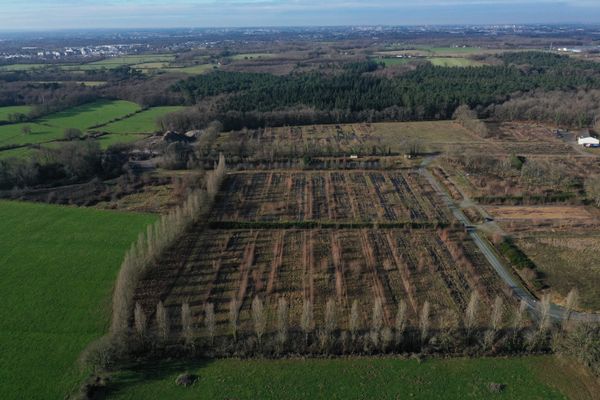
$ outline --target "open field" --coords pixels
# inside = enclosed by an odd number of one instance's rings
[[[433,189],[421,175],[414,170],[390,173],[374,171],[370,172],[349,172],[285,173],[271,172],[230,175],[224,186],[222,200],[217,203],[214,213],[216,221],[269,221],[273,222],[298,221],[371,222],[406,223],[448,222],[452,218]]]
[[[426,59],[435,66],[452,67],[460,67],[479,66],[484,64],[477,61],[470,59],[462,57],[431,57]]]
[[[304,147],[321,152],[364,155],[372,152],[374,148],[380,153],[395,152],[407,152],[409,147],[412,143],[418,142],[424,151],[440,151],[450,148],[462,148],[477,145],[481,140],[458,124],[451,121],[437,121],[433,122],[377,123],[326,125],[313,125],[273,128],[267,128],[261,132],[251,131],[248,138],[255,141],[263,148],[270,146],[302,149]],[[222,135],[221,141],[240,142],[239,132]]]
[[[146,134],[153,133],[158,131],[158,127],[156,123],[157,119],[163,115],[183,109],[183,107],[175,106],[173,107],[165,106],[163,107],[154,107],[136,114],[132,116],[116,122],[111,123],[103,127],[102,130],[109,133],[118,134]]]
[[[31,111],[32,107],[28,106],[8,106],[6,107],[0,107],[0,122],[8,122],[10,114],[27,114]]]
[[[544,281],[549,287],[554,299],[557,303],[562,303],[571,289],[577,288],[579,292],[580,304],[583,309],[600,311],[600,260],[600,238],[594,234],[574,235],[550,233],[540,233],[532,236],[522,235],[516,239],[516,243],[535,264],[537,268],[543,275]]]
[[[143,367],[120,373],[114,383],[114,392],[109,392],[110,399],[197,399],[201,398],[220,399],[363,399],[367,398],[388,399],[408,398],[423,399],[481,399],[488,398],[511,399],[592,399],[594,391],[598,388],[591,378],[581,376],[580,372],[568,365],[548,356],[518,358],[434,359],[423,361],[387,358],[379,359],[359,358],[320,360],[222,360],[187,364],[175,362]],[[174,384],[176,377],[183,372],[191,372],[200,378],[191,388],[183,388]],[[489,383],[499,383],[505,385],[501,393],[491,393]]]
[[[125,101],[98,101],[100,102],[90,103],[46,116],[31,123],[23,123],[0,126],[0,146],[31,144],[37,144],[62,139],[66,128],[76,128],[84,132],[94,126],[106,123],[112,120],[123,117],[140,109],[138,105],[134,103]],[[26,126],[31,128],[31,133],[25,135],[22,130]]]
[[[2,226],[0,233],[0,285],[4,306],[0,311],[0,340],[2,344],[0,362],[0,399],[37,399],[60,398],[77,386],[82,375],[75,363],[85,346],[105,332],[110,310],[110,293],[124,252],[142,229],[154,220],[155,216],[2,201],[0,205],[0,219]]]

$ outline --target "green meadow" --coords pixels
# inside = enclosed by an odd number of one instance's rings
[[[94,126],[107,123],[115,119],[120,118],[140,110],[140,106],[134,103],[126,101],[110,101],[106,100],[87,104],[49,115],[30,123],[20,123],[0,126],[0,146],[31,144],[38,144],[52,141],[62,139],[66,128],[76,128],[84,132]],[[30,127],[31,133],[23,133],[23,127]]]
[[[201,362],[194,364],[173,362],[143,366],[136,369],[120,372],[112,383],[109,399],[239,399],[424,399],[460,400],[465,399],[565,399],[572,396],[586,398],[586,389],[577,374],[549,355],[523,358],[433,359],[422,361],[411,359],[385,358],[363,358],[276,360],[238,360],[232,359]],[[199,377],[193,386],[186,388],[175,385],[176,377],[183,372],[191,373]],[[498,394],[489,388],[492,383],[504,385]]]
[[[106,332],[109,318],[111,290],[124,252],[147,224],[154,221],[156,216],[27,203],[0,201],[0,290],[3,302],[0,315],[0,399],[61,399],[78,385],[84,375],[77,365],[77,360],[84,347]]]
[[[110,133],[121,134],[132,134],[153,133],[159,130],[156,123],[158,118],[166,114],[180,110],[184,107],[176,106],[165,106],[163,107],[154,107],[136,114],[127,118],[107,125],[102,128],[102,130]]]
[[[9,120],[9,116],[12,114],[27,114],[31,111],[32,107],[28,106],[8,106],[6,107],[0,107],[0,122],[8,122]]]

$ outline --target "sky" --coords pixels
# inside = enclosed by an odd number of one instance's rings
[[[600,0],[367,0],[0,0],[0,30],[48,30],[94,28],[145,28],[295,26],[386,25],[494,24],[545,23],[600,23]]]

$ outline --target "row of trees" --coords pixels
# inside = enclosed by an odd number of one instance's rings
[[[130,316],[134,309],[134,292],[140,280],[144,275],[155,263],[160,255],[168,248],[183,234],[188,227],[199,222],[201,218],[209,213],[221,183],[226,174],[225,158],[221,155],[215,169],[206,175],[206,189],[192,192],[182,206],[163,216],[155,223],[147,227],[147,231],[140,234],[137,241],[133,244],[125,256],[118,275],[113,295],[113,308],[111,330],[113,336],[128,332]]]
[[[145,350],[148,346],[187,352],[188,354],[225,356],[238,355],[297,353],[335,354],[434,351],[444,353],[514,353],[547,351],[551,348],[553,335],[565,335],[576,330],[577,324],[572,318],[572,310],[576,306],[577,292],[571,291],[561,324],[553,322],[550,315],[550,300],[548,296],[543,297],[533,323],[528,319],[526,302],[522,301],[511,313],[499,296],[488,306],[473,291],[462,317],[449,310],[443,310],[433,319],[431,303],[425,301],[414,318],[409,318],[407,303],[400,301],[392,321],[386,321],[382,300],[376,297],[366,319],[357,300],[353,301],[348,315],[342,315],[337,303],[332,297],[323,305],[322,320],[317,321],[311,300],[305,299],[299,321],[290,321],[289,304],[285,297],[280,297],[270,312],[261,297],[256,296],[250,305],[251,331],[242,331],[240,325],[240,303],[235,297],[229,302],[227,322],[218,321],[213,303],[206,303],[200,318],[194,316],[190,305],[187,301],[181,305],[178,322],[174,322],[163,302],[157,304],[153,324],[138,303],[135,307],[134,330],[136,340]]]

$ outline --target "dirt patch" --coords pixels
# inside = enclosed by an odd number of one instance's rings
[[[594,217],[585,207],[581,206],[489,206],[485,208],[487,212],[499,220],[586,220]]]

